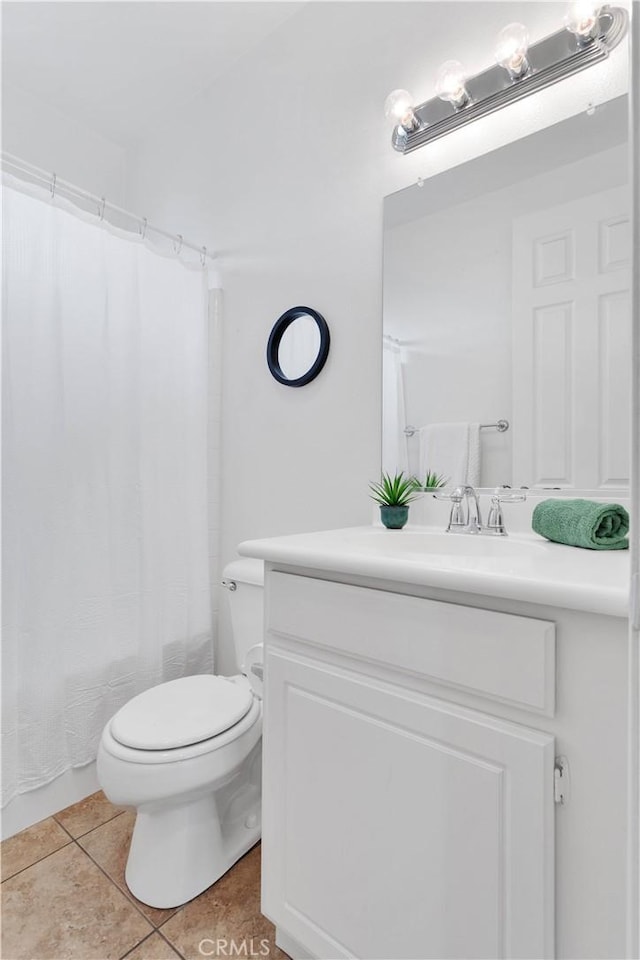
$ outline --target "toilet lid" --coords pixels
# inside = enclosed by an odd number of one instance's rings
[[[136,696],[117,712],[110,724],[111,735],[122,745],[143,750],[163,750],[195,744],[224,732],[237,723],[248,713],[252,703],[251,691],[245,686],[238,685],[228,679],[211,675],[197,675],[170,681],[154,687]]]

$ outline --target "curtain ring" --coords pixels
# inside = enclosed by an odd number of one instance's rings
[[[106,200],[104,196],[103,198],[102,196],[99,209],[99,219],[101,222],[104,220]]]
[[[180,253],[183,245],[183,238],[181,234],[176,235],[176,240],[178,243],[177,248],[174,240],[174,252],[177,257]]]
[[[52,175],[51,186],[50,185],[51,196],[52,200],[55,196],[57,177],[55,171]]]
[[[203,268],[206,266],[207,249],[206,246],[202,246],[200,256],[200,261]]]
[[[140,233],[142,241],[143,240],[145,240],[147,231],[148,222],[147,217],[143,218],[142,225]]]

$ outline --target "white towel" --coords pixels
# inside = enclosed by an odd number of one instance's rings
[[[419,479],[423,482],[428,470],[433,471],[449,479],[449,485],[467,484],[479,487],[481,466],[480,457],[480,424],[462,422],[460,423],[434,423],[419,429]]]

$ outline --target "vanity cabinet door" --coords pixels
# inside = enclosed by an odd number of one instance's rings
[[[264,732],[263,909],[277,926],[317,958],[544,958],[553,956],[553,738],[522,726],[360,676],[267,644],[266,659],[267,695]]]

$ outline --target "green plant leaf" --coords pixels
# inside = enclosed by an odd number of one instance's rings
[[[407,505],[416,499],[415,492],[421,488],[418,480],[413,476],[405,476],[404,471],[399,471],[392,477],[387,473],[383,472],[380,480],[369,484],[372,499],[381,505],[398,506]]]
[[[427,490],[439,489],[447,485],[450,478],[438,474],[434,471],[428,470],[425,477],[424,484],[422,484],[422,489]]]

